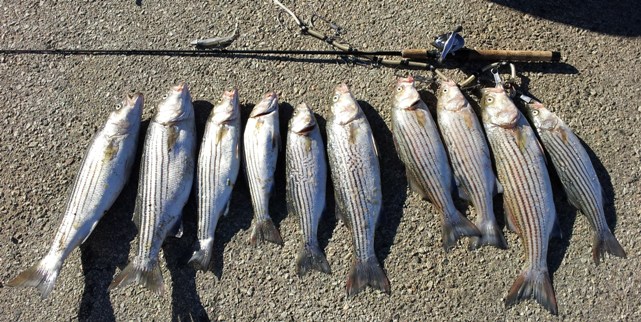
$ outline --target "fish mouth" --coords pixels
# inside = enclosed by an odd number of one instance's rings
[[[304,135],[311,133],[314,129],[316,125],[314,124],[310,124],[305,127],[301,129],[296,131],[297,134]]]
[[[134,106],[140,99],[141,103],[144,101],[144,97],[142,93],[138,92],[134,93],[127,93],[125,96],[125,104],[123,105],[130,106]]]

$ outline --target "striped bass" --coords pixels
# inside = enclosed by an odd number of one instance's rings
[[[489,146],[485,138],[483,130],[471,106],[455,82],[448,80],[442,82],[436,93],[438,99],[437,108],[437,121],[450,158],[459,194],[464,199],[471,202],[477,215],[476,225],[481,233],[481,237],[471,237],[470,248],[475,249],[485,245],[491,245],[503,249],[507,248],[507,244],[500,229],[497,224],[493,209],[493,198],[495,194],[502,192],[502,188],[498,182],[492,169]]]
[[[394,142],[401,161],[405,164],[407,176],[411,189],[419,194],[422,198],[430,201],[439,211],[442,215],[442,240],[443,248],[447,251],[454,247],[458,239],[464,236],[481,236],[479,230],[464,216],[455,207],[452,195],[453,191],[453,176],[448,161],[448,157],[440,138],[439,133],[426,104],[422,101],[414,85],[414,80],[411,76],[407,78],[398,77],[392,112],[392,127]]]
[[[336,88],[330,117],[327,123],[328,152],[338,214],[352,231],[354,250],[354,261],[346,283],[347,296],[350,297],[360,292],[368,285],[389,294],[390,290],[390,284],[376,257],[374,247],[374,237],[381,208],[382,197],[379,161],[371,128],[363,112],[346,84],[341,84]]]
[[[222,214],[228,214],[231,194],[236,181],[240,166],[239,148],[240,136],[240,113],[238,91],[234,89],[230,91],[225,91],[220,102],[214,108],[207,121],[200,149],[198,160],[196,182],[196,192],[198,220],[198,248],[188,262],[198,269],[205,271],[210,269],[210,265],[217,222]]]
[[[53,289],[57,278],[65,260],[75,248],[87,239],[101,218],[110,208],[122,190],[129,177],[130,171],[135,159],[143,106],[143,95],[138,93],[126,96],[122,103],[109,116],[106,123],[95,135],[84,157],[67,201],[63,218],[47,255],[36,264],[8,282],[7,286],[37,287],[43,299],[48,297]]]
[[[161,102],[149,125],[143,149],[138,191],[134,213],[134,221],[139,229],[137,255],[114,279],[108,289],[133,283],[141,285],[157,293],[164,292],[164,284],[158,260],[163,241],[170,234],[181,236],[181,215],[191,191],[194,173],[196,138],[194,113],[190,94],[187,83],[183,83],[170,90],[165,100]]]
[[[603,191],[588,154],[578,138],[572,131],[558,116],[547,109],[543,104],[534,101],[526,106],[526,111],[538,133],[545,149],[549,154],[570,203],[584,214],[588,219],[594,231],[592,253],[594,263],[598,265],[606,252],[616,256],[626,258],[626,253],[608,227],[604,211]]]
[[[296,263],[298,276],[304,276],[311,268],[326,273],[331,273],[330,268],[325,256],[319,247],[317,236],[319,222],[325,206],[327,167],[325,156],[325,149],[321,135],[312,110],[304,103],[297,106],[289,123],[289,129],[286,142],[286,184],[288,211],[299,218],[304,239],[304,243],[299,253]]]
[[[266,241],[282,245],[283,241],[269,214],[269,202],[274,186],[274,175],[277,163],[278,154],[281,144],[279,121],[278,96],[275,92],[269,92],[264,97],[253,109],[246,124],[244,134],[244,162],[255,218],[250,239],[250,244],[255,246]]]
[[[520,113],[503,88],[487,88],[482,90],[481,106],[483,123],[494,155],[498,176],[504,190],[504,209],[509,223],[523,240],[526,265],[511,287],[506,299],[506,306],[511,306],[527,298],[533,298],[554,315],[558,312],[555,293],[550,280],[547,263],[548,242],[555,222],[556,214],[551,185],[543,152],[533,131],[524,116]]]

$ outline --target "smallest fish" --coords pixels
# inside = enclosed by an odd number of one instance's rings
[[[190,44],[198,49],[222,49],[227,47],[233,43],[239,36],[238,29],[238,24],[236,24],[234,31],[231,35],[222,37],[209,38],[203,39],[193,40]]]

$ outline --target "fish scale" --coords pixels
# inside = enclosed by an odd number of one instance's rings
[[[134,220],[139,228],[137,256],[114,278],[109,290],[132,283],[140,284],[157,293],[164,292],[164,283],[158,261],[162,243],[169,234],[181,235],[181,215],[191,191],[195,168],[196,135],[194,113],[188,86],[183,83],[171,89],[165,100],[160,104],[148,127],[142,157],[138,193],[134,213]]]
[[[105,125],[95,135],[84,157],[71,189],[65,208],[64,215],[47,255],[35,265],[8,282],[7,286],[29,286],[38,288],[42,298],[46,298],[52,291],[64,261],[76,247],[87,239],[98,222],[108,210],[119,195],[128,179],[135,157],[144,100],[142,94],[135,94],[127,96],[120,107],[110,115]]]
[[[310,108],[304,103],[297,106],[290,121],[286,149],[286,183],[288,212],[292,213],[299,218],[304,241],[296,261],[298,276],[304,276],[308,270],[313,269],[326,273],[331,273],[329,265],[319,246],[317,236],[319,222],[325,206],[327,168],[322,137],[314,116]]]
[[[501,190],[493,171],[488,144],[486,140],[481,126],[469,103],[457,85],[452,80],[444,80],[437,91],[437,121],[450,157],[454,174],[459,189],[472,204],[477,215],[476,225],[482,233],[482,237],[472,237],[469,248],[474,249],[484,245],[492,245],[499,248],[507,248],[506,242],[501,231],[496,222],[493,209],[493,196]]]
[[[608,227],[604,211],[602,188],[588,154],[579,139],[563,121],[555,114],[550,111],[541,103],[533,101],[525,105],[525,109],[531,120],[556,170],[569,201],[587,217],[594,232],[593,240],[592,255],[594,263],[598,265],[606,252],[619,257],[626,258],[626,253]]]
[[[352,232],[354,259],[348,278],[346,286],[348,296],[352,296],[360,292],[368,285],[387,293],[390,293],[390,284],[376,257],[374,247],[375,232],[381,208],[382,196],[381,187],[380,168],[375,144],[370,126],[363,112],[349,90],[348,85],[342,84],[335,89],[334,102],[331,108],[332,113],[327,123],[328,153],[332,179],[334,186],[336,203],[338,208],[338,214],[347,224]]]
[[[558,311],[555,294],[550,279],[547,264],[548,243],[556,218],[551,185],[543,153],[532,129],[502,88],[487,88],[482,91],[481,103],[483,116],[483,122],[494,157],[499,180],[503,187],[504,208],[508,216],[508,221],[515,227],[517,232],[524,242],[526,261],[524,268],[513,284],[506,299],[506,306],[511,306],[524,299],[532,297],[552,313],[556,315]]]

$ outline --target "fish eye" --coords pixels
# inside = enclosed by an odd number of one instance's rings
[[[442,91],[443,93],[447,93],[448,91],[447,87],[446,89],[445,87]]]
[[[400,92],[404,89],[400,86],[399,86],[396,88],[397,92]]]
[[[535,116],[539,114],[539,111],[537,110],[533,110],[532,112],[532,116],[533,115]]]
[[[122,104],[120,103],[116,105],[116,110],[120,110],[122,108]]]
[[[167,99],[168,95],[169,94],[164,94],[162,97],[162,99]]]
[[[333,97],[333,101],[336,102],[338,101],[339,97],[339,95],[337,94]]]
[[[486,102],[491,103],[495,100],[491,97],[487,97],[489,98],[486,98]]]

